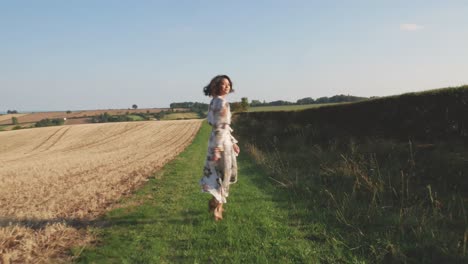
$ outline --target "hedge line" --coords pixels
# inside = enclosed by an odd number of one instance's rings
[[[327,140],[336,137],[376,137],[393,138],[401,140],[414,140],[427,141],[461,139],[468,143],[468,85],[457,87],[440,89],[417,93],[410,93],[397,96],[380,98],[361,102],[323,107],[291,112],[259,112],[239,113],[235,115],[236,129],[251,131],[255,128],[256,134],[251,137],[260,137],[264,134],[271,134],[271,130],[278,131],[277,135],[301,132],[320,140]]]

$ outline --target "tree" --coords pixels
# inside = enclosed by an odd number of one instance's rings
[[[325,103],[329,103],[329,98],[327,97],[319,97],[321,98],[317,98],[315,101],[316,103],[321,104]]]
[[[288,101],[280,100],[276,100],[278,101],[273,101],[269,103],[268,104],[268,105],[275,106],[288,105],[292,105],[293,103]]]
[[[248,98],[246,97],[242,97],[241,100],[241,107],[242,111],[247,111],[249,107],[249,105]]]
[[[12,117],[12,123],[13,125],[17,125],[18,124],[18,120],[17,117]]]
[[[230,108],[232,112],[239,112],[243,111],[242,108],[242,106],[240,102],[233,102],[231,103],[230,104]]]
[[[297,104],[302,105],[310,104],[314,104],[315,103],[314,99],[310,98],[312,97],[307,97],[305,98],[304,98],[297,100]]]
[[[133,109],[137,109],[139,107],[135,104],[133,104],[132,107]]]
[[[258,106],[262,105],[262,102],[258,100],[252,100],[250,104],[250,106],[255,107],[253,106]]]
[[[52,119],[45,118],[47,119],[43,119],[37,122],[36,121],[35,127],[39,127],[54,126],[62,125],[64,124],[64,120],[60,118]]]

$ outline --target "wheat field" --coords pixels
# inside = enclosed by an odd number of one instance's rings
[[[0,132],[0,262],[6,263],[12,261],[38,263],[64,260],[64,253],[69,247],[88,243],[92,239],[80,225],[99,216],[123,195],[127,194],[146,181],[150,175],[176,156],[192,141],[201,124],[200,120],[181,120],[181,121],[109,123],[105,124],[89,124],[41,128]]]
[[[133,114],[136,113],[157,113],[166,110],[170,110],[167,108],[143,108],[139,109],[125,109],[91,110],[85,110],[73,111],[69,113],[64,111],[42,112],[37,112],[21,114],[10,114],[0,115],[0,125],[6,125],[11,124],[11,117],[17,117],[18,121],[20,124],[37,122],[43,119],[61,119],[65,118],[69,119],[91,117],[100,115],[106,113],[106,112],[110,115],[123,115],[127,113]],[[174,108],[173,111],[183,111],[187,109]]]

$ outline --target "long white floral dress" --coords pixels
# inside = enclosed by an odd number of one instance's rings
[[[234,152],[233,145],[238,142],[231,134],[232,130],[230,126],[231,122],[231,114],[229,104],[223,97],[214,97],[211,101],[209,107],[207,119],[212,128],[211,134],[209,138],[207,156],[204,168],[204,175],[200,181],[200,184],[203,192],[208,192],[214,196],[219,203],[227,203],[226,198],[229,194],[229,185],[237,182],[237,162],[236,158],[237,154]],[[216,147],[219,151],[220,159],[214,162],[215,151]]]

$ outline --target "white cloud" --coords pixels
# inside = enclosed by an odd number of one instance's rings
[[[416,24],[400,24],[400,30],[405,31],[417,31],[423,29],[424,27],[420,25]]]

